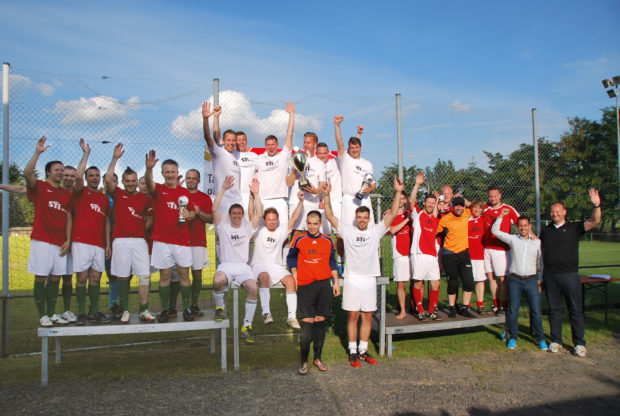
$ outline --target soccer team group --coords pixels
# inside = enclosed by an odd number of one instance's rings
[[[292,103],[285,104],[289,117],[285,143],[281,150],[274,135],[265,137],[265,153],[259,155],[249,150],[245,133],[220,129],[221,107],[202,103],[204,137],[213,159],[216,198],[199,191],[200,171],[189,168],[183,179],[177,162],[169,158],[160,163],[164,183],[154,183],[153,172],[159,161],[153,149],[145,156],[145,175],[140,178],[129,166],[122,174],[120,188],[114,170],[125,149],[118,143],[102,182],[99,168],[88,165],[90,146],[81,138],[82,157],[76,169],[50,160],[45,166],[45,180],[35,179],[35,168],[41,154],[49,148],[44,136],[37,142],[35,152],[25,168],[26,190],[3,186],[5,190],[26,192],[35,209],[28,272],[35,275],[34,295],[42,326],[92,321],[108,323],[112,317],[129,323],[129,288],[132,275],[139,276],[139,320],[166,322],[176,314],[177,296],[181,294],[184,321],[203,314],[198,305],[203,269],[209,265],[206,243],[206,222],[215,224],[219,264],[212,281],[216,321],[225,319],[225,294],[233,283],[247,290],[242,333],[248,343],[254,342],[252,326],[259,297],[265,325],[273,322],[269,307],[269,288],[280,282],[285,288],[288,327],[300,331],[301,374],[307,374],[311,345],[313,350],[313,365],[323,372],[329,368],[320,360],[333,298],[340,295],[339,274],[344,278],[342,308],[347,311],[349,363],[354,367],[378,363],[368,352],[372,315],[377,310],[376,277],[381,275],[378,252],[382,236],[391,233],[400,320],[406,316],[405,285],[410,280],[411,310],[421,320],[440,320],[438,305],[441,266],[447,274],[448,316],[476,317],[470,310],[472,292],[476,290],[476,312],[503,314],[509,308],[510,323],[508,348],[516,348],[518,303],[523,291],[527,296],[540,349],[556,351],[561,347],[561,296],[567,297],[577,355],[585,355],[582,310],[573,282],[576,271],[578,236],[600,223],[600,198],[595,190],[589,192],[594,207],[592,219],[581,223],[566,223],[564,206],[557,202],[551,209],[553,224],[543,229],[539,238],[533,235],[529,219],[501,201],[500,188],[489,188],[487,203],[478,199],[471,201],[453,193],[450,185],[425,196],[420,209],[417,203],[418,190],[425,180],[423,173],[418,174],[409,197],[404,194],[402,182],[395,178],[392,208],[375,224],[369,195],[376,189],[371,162],[361,157],[363,125],[345,148],[340,127],[344,117],[334,117],[338,158],[331,157],[328,147],[312,132],[304,133],[305,166],[295,168],[291,161],[295,109]],[[544,283],[550,303],[551,346],[546,345],[541,323],[538,273],[544,260]],[[99,310],[100,278],[109,260],[110,293],[112,308],[110,317]],[[161,312],[155,317],[149,310],[150,274],[158,269]],[[77,316],[70,311],[73,273],[77,275],[76,292]],[[56,303],[61,277],[65,313],[56,314]],[[488,278],[493,304],[488,311],[484,307],[485,282]],[[426,310],[423,303],[424,281],[429,281],[429,297]],[[461,306],[456,306],[459,281],[463,286]],[[512,224],[517,224],[518,235],[510,234]],[[91,306],[86,314],[86,296]]]

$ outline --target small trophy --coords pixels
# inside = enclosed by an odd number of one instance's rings
[[[303,151],[299,151],[294,154],[292,158],[293,165],[294,169],[298,171],[300,176],[299,183],[299,188],[301,189],[309,185],[309,181],[305,176],[305,170],[307,163],[307,154]]]
[[[363,178],[363,181],[360,189],[356,195],[355,196],[356,198],[361,200],[364,196],[363,192],[362,192],[365,187],[371,185],[374,180],[374,175],[371,173],[366,173]]]
[[[182,215],[189,202],[188,198],[185,196],[180,196],[178,200],[179,212],[178,224],[184,224],[186,223],[186,219]]]

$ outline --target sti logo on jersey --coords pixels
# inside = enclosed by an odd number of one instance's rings
[[[62,204],[58,201],[50,201],[52,200],[48,201],[48,207],[53,209],[58,210],[62,212],[66,212],[66,211],[62,206]]]
[[[240,236],[236,234],[232,234],[231,236],[230,234],[230,239],[233,241],[238,241],[242,238]]]
[[[276,241],[277,240],[272,237],[268,237],[267,236],[266,241],[270,243],[275,243]]]
[[[166,203],[167,207],[172,210],[178,210],[177,204],[175,202],[169,201],[167,202]]]
[[[274,166],[274,162],[272,161],[266,161],[265,164],[266,167],[270,167]]]
[[[141,221],[143,217],[136,213],[135,209],[134,208],[129,206],[128,209],[129,210],[131,215],[134,217],[140,219]]]
[[[104,214],[104,213],[98,204],[92,203],[91,202],[90,207],[91,209],[96,212],[100,214]]]

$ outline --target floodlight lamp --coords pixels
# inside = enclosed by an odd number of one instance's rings
[[[616,86],[620,85],[620,76],[614,76],[613,78],[613,82]]]
[[[601,81],[604,87],[604,88],[608,88],[612,85],[612,81],[609,79],[605,79]]]
[[[609,97],[609,98],[613,98],[617,97],[617,95],[615,91],[616,90],[610,89],[606,91],[608,92],[607,93]]]

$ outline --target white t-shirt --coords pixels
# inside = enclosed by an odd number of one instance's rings
[[[357,159],[352,158],[349,154],[345,152],[340,159],[340,170],[342,182],[342,190],[343,194],[354,195],[361,190],[364,175],[368,173],[375,173],[371,162],[361,157]],[[368,194],[363,197],[368,199]]]
[[[240,155],[236,150],[231,153],[226,150],[222,144],[218,144],[216,143],[213,149],[210,149],[213,155],[214,176],[215,176],[216,187],[215,192],[219,192],[226,177],[232,175],[234,178],[234,186],[226,191],[223,197],[236,201],[240,201],[240,169],[238,160]]]
[[[361,230],[356,226],[346,224],[339,222],[337,231],[344,241],[345,254],[346,258],[345,267],[343,277],[348,278],[364,278],[380,276],[379,249],[381,239],[387,230],[383,220],[376,224],[369,224],[366,230]]]
[[[265,225],[262,222],[258,229],[254,235],[254,251],[251,263],[251,265],[260,264],[272,264],[283,265],[282,247],[289,234],[288,227],[277,227],[275,231],[269,231]]]
[[[285,146],[280,152],[273,156],[269,156],[266,152],[260,155],[257,160],[258,177],[261,184],[260,194],[262,199],[286,198],[288,195],[288,188],[285,181],[289,171],[289,161],[291,154],[291,149]]]
[[[325,164],[315,156],[307,159],[307,162],[305,170],[305,176],[313,187],[317,188],[321,181],[325,181],[326,175]],[[321,194],[315,194],[304,192],[304,206],[307,207],[318,208],[321,198]]]
[[[227,262],[248,263],[249,245],[250,239],[256,230],[249,221],[243,219],[239,228],[233,228],[228,218],[223,218],[219,225],[216,226],[216,233],[219,239],[220,245],[220,259],[222,263]]]
[[[257,160],[259,156],[253,152],[249,151],[247,152],[239,152],[239,160],[238,160],[240,171],[240,178],[239,182],[240,192],[243,195],[250,195],[249,186],[257,171]]]
[[[325,163],[326,171],[326,176],[329,180],[332,188],[330,193],[331,201],[334,202],[338,202],[342,201],[342,181],[338,164],[337,159],[330,159]]]

